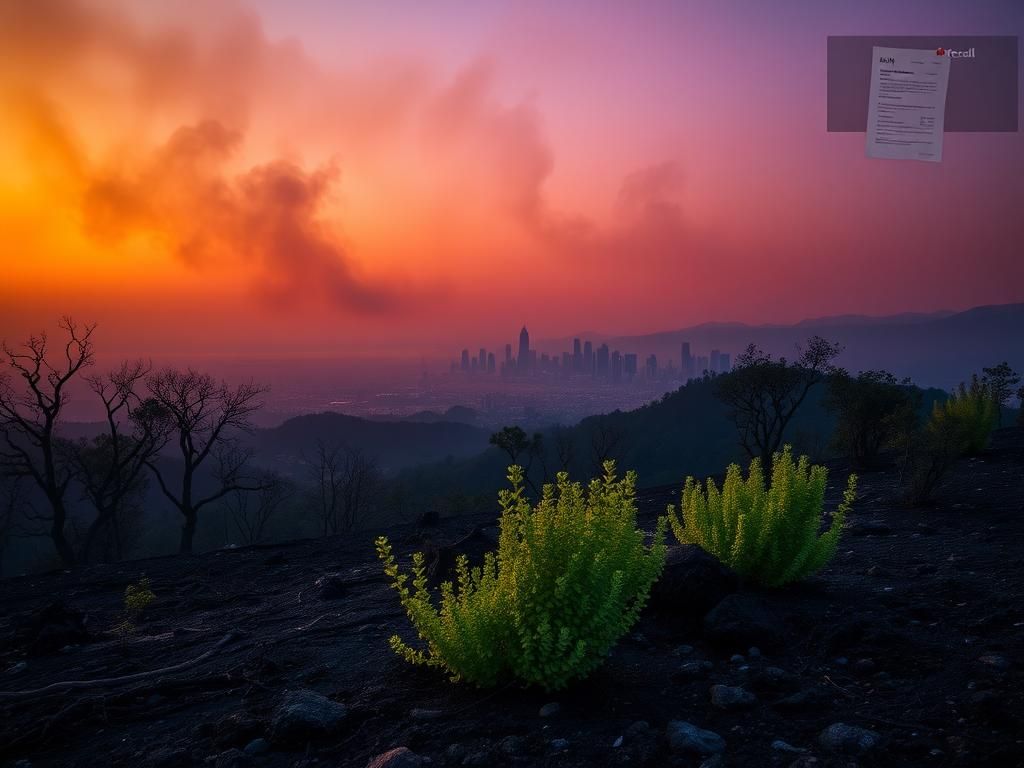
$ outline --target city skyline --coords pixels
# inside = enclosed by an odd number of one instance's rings
[[[513,347],[511,343],[504,344],[504,358],[498,366],[496,353],[481,346],[475,356],[468,347],[463,349],[458,360],[452,360],[449,367],[450,374],[475,375],[498,375],[504,380],[543,376],[580,377],[616,382],[630,382],[641,375],[649,381],[686,381],[708,374],[728,373],[732,366],[732,354],[716,348],[710,349],[707,355],[693,355],[690,341],[681,342],[678,368],[670,356],[665,364],[660,364],[657,353],[649,353],[644,356],[643,366],[638,365],[641,353],[612,349],[605,340],[595,349],[593,339],[574,337],[571,351],[565,349],[559,354],[540,352],[531,346],[528,327],[524,324],[519,333],[517,356],[512,354]]]

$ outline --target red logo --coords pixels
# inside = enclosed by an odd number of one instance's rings
[[[946,52],[944,48],[940,47],[936,50],[936,55],[940,56],[944,56]]]

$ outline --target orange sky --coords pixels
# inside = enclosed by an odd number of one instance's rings
[[[786,321],[827,314],[939,309],[1024,300],[1024,146],[1020,134],[948,134],[943,164],[889,163],[864,159],[862,134],[827,134],[824,129],[824,38],[829,34],[1020,33],[1024,23],[1019,4],[905,4],[896,20],[884,22],[884,3],[828,6],[813,2],[580,4],[439,2],[427,16],[417,3],[236,2],[188,3],[0,0],[0,225],[3,232],[0,336],[14,338],[50,326],[61,313],[100,323],[99,342],[110,355],[434,354],[510,340],[524,319],[539,338],[590,329],[618,333],[665,329],[711,320]],[[927,29],[913,23],[915,11],[928,9]]]

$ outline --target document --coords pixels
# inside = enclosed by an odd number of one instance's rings
[[[950,61],[942,49],[924,50],[892,48],[874,46],[873,51],[872,72],[869,96],[866,153],[869,158],[910,159],[940,163],[942,154],[945,107]]]

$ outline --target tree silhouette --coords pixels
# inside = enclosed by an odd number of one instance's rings
[[[67,385],[83,368],[93,364],[94,352],[91,338],[96,325],[80,326],[66,315],[58,324],[67,337],[60,354],[51,356],[46,332],[31,337],[20,348],[11,348],[5,340],[1,348],[8,365],[24,383],[20,390],[15,388],[8,375],[0,376],[0,429],[3,433],[4,446],[0,458],[7,473],[31,479],[43,493],[49,505],[49,511],[35,515],[35,519],[46,524],[55,548],[63,563],[70,568],[76,563],[75,553],[67,537],[68,516],[66,494],[73,477],[69,443],[58,435],[57,427],[68,398]]]
[[[759,457],[766,474],[770,476],[773,456],[781,447],[786,428],[812,388],[835,369],[831,364],[842,348],[818,336],[813,336],[794,362],[789,362],[784,357],[776,359],[752,344],[737,358],[736,365],[730,373],[716,377],[716,394],[731,410],[731,415],[739,434],[740,444],[749,457]]]
[[[82,563],[89,563],[100,536],[109,537],[111,544],[110,549],[115,559],[123,559],[125,547],[123,525],[129,499],[134,496],[141,496],[146,486],[145,469],[167,442],[170,428],[169,413],[161,404],[152,399],[142,400],[138,391],[150,368],[141,361],[121,363],[121,367],[105,376],[94,376],[87,379],[91,388],[104,405],[106,431],[91,440],[80,439],[73,454],[74,473],[96,513],[85,534],[80,555]]]
[[[258,490],[261,486],[258,481],[245,478],[243,472],[250,454],[237,445],[236,432],[251,430],[250,416],[263,405],[258,399],[267,389],[249,382],[233,388],[191,368],[184,372],[168,368],[148,377],[147,383],[154,400],[168,413],[172,434],[176,436],[183,465],[181,481],[176,491],[172,490],[164,472],[153,456],[147,462],[157,479],[162,492],[184,518],[179,549],[180,553],[191,553],[199,514],[204,507],[234,491],[243,490]],[[196,486],[196,473],[210,459],[213,464],[214,489],[205,495],[199,495]]]
[[[1021,377],[1004,361],[995,366],[983,368],[983,374],[982,381],[989,385],[993,398],[996,402],[997,416],[997,426],[1001,426],[1002,418],[1002,408],[1014,393],[1014,387],[1021,382]]]
[[[523,466],[525,480],[536,495],[538,493],[538,489],[530,477],[530,469],[535,458],[544,454],[543,434],[536,432],[532,438],[528,438],[526,433],[521,427],[515,426],[511,427],[507,426],[500,431],[491,435],[488,443],[497,447],[509,456],[511,464]],[[525,465],[519,459],[524,456],[528,459]]]

